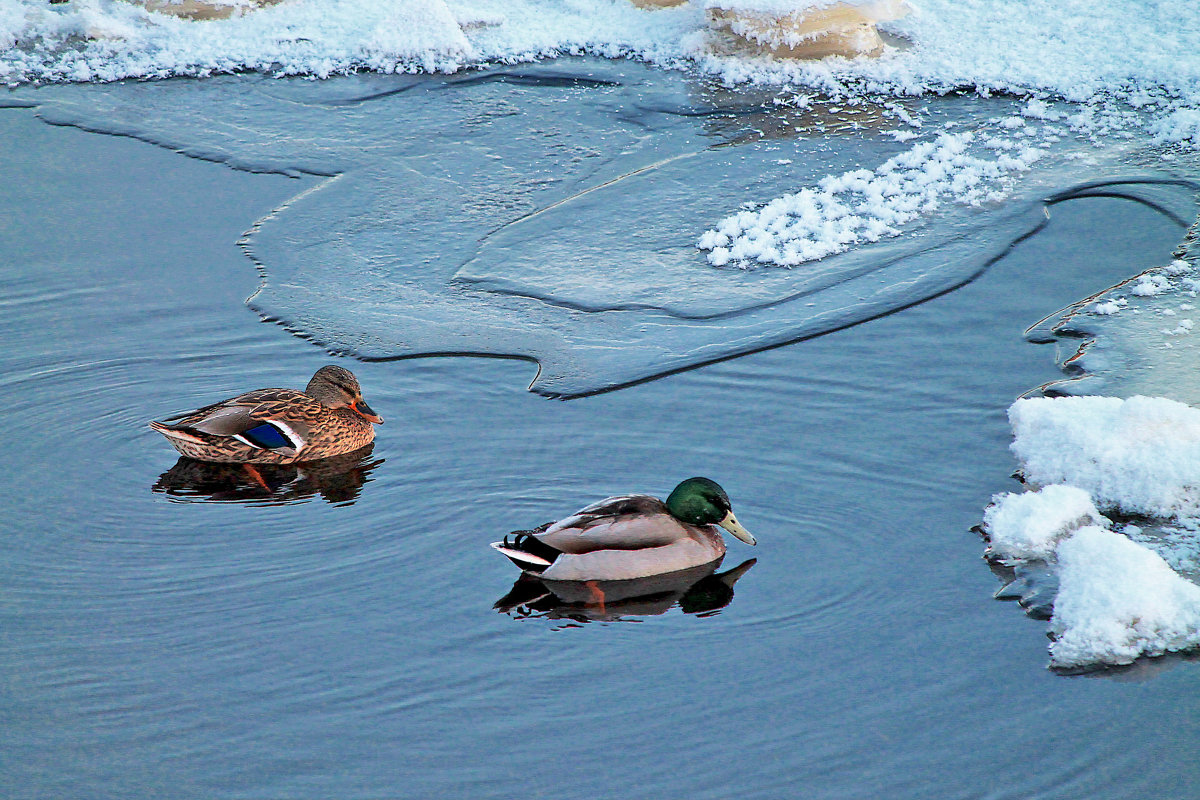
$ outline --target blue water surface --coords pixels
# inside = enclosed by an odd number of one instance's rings
[[[997,586],[971,530],[992,493],[1011,488],[1005,409],[1019,393],[1060,376],[1051,350],[1024,342],[1023,329],[1052,311],[1163,260],[1183,235],[1179,223],[1143,204],[1099,196],[1054,205],[1048,224],[963,288],[853,328],[565,403],[524,391],[538,367],[521,359],[439,358],[362,362],[332,356],[245,308],[261,277],[236,243],[246,230],[325,178],[242,172],[137,140],[42,124],[31,108],[0,111],[0,284],[0,450],[4,456],[0,495],[1,793],[7,797],[889,798],[1185,798],[1200,781],[1200,670],[1182,658],[1158,659],[1133,670],[1074,678],[1048,672],[1043,626],[990,597]],[[636,489],[661,494],[694,473],[720,480],[759,547],[731,542],[726,567],[757,556],[728,605],[704,616],[672,609],[596,622],[499,614],[492,605],[510,590],[516,571],[486,545],[501,534],[551,520],[604,495]],[[174,452],[144,422],[257,386],[302,386],[315,369],[334,360],[357,372],[369,403],[387,419],[371,454],[328,471],[263,473],[267,488],[235,473],[180,476]],[[357,92],[373,78],[348,79]]]

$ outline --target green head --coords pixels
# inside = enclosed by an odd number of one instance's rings
[[[747,544],[754,545],[757,541],[747,530],[738,523],[733,514],[728,496],[721,486],[709,479],[701,477],[694,477],[681,482],[671,493],[665,502],[670,514],[683,522],[695,525],[719,525]]]

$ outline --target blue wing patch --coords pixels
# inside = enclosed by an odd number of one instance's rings
[[[268,449],[289,448],[294,446],[292,442],[278,429],[270,423],[264,423],[244,431],[240,435],[257,447]]]

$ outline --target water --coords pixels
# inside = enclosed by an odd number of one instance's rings
[[[243,307],[260,280],[234,243],[250,225],[320,179],[234,171],[130,139],[43,125],[26,109],[0,113],[7,154],[0,165],[3,303],[0,447],[3,452],[3,770],[5,796],[696,797],[1078,798],[1184,797],[1196,783],[1200,680],[1194,664],[1173,657],[1096,678],[1049,673],[1041,625],[990,598],[998,583],[981,562],[982,542],[970,531],[991,494],[1011,487],[1005,407],[1022,391],[1060,376],[1051,350],[1026,344],[1021,330],[1049,313],[1126,277],[1142,253],[1168,254],[1181,238],[1180,225],[1149,207],[1107,197],[1058,203],[1047,225],[969,285],[926,303],[832,334],[595,396],[555,403],[523,390],[537,369],[526,361],[466,358],[351,363],[373,407],[388,419],[367,461],[354,461],[329,496],[303,488],[236,498],[201,481],[170,495],[160,490],[177,459],[145,420],[258,385],[301,385],[329,356]],[[500,614],[493,606],[512,589],[516,571],[485,545],[499,534],[550,520],[603,495],[637,489],[661,494],[693,473],[722,482],[760,547],[732,544],[722,570],[757,557],[717,614],[641,613],[586,624]],[[279,485],[328,484],[327,477],[282,476]]]

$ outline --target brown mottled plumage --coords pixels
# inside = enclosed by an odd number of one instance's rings
[[[319,460],[355,450],[374,440],[373,424],[384,422],[363,400],[357,380],[351,372],[341,367],[330,365],[316,371],[304,392],[278,388],[260,389],[161,421],[148,423],[153,429],[163,434],[182,455],[202,461],[277,464]]]

